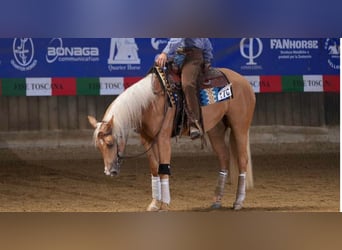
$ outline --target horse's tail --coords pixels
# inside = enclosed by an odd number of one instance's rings
[[[247,153],[248,157],[247,170],[247,187],[248,189],[252,189],[254,186],[253,170],[252,165],[251,153],[250,148],[249,132],[248,130],[247,139]]]
[[[238,162],[238,156],[236,146],[236,142],[233,133],[230,133],[229,140],[229,167],[230,179],[233,186],[236,187],[239,173]],[[246,180],[247,188],[250,189],[254,187],[254,183],[252,165],[251,155],[250,148],[249,132],[248,130],[247,137],[247,160],[248,158],[247,167],[247,173]]]

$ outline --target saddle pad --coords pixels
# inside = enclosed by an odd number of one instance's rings
[[[210,88],[200,89],[200,102],[201,106],[206,106],[215,103],[219,102],[233,98],[233,93],[231,84],[230,83],[222,87],[214,87]]]

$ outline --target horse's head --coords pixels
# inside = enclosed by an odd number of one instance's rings
[[[94,135],[94,139],[95,145],[100,151],[102,155],[104,163],[104,173],[107,175],[118,175],[120,172],[121,163],[124,149],[126,143],[124,139],[120,136],[113,134],[113,124],[114,117],[108,121],[104,121],[98,122],[93,116],[88,116],[89,123],[95,128]]]

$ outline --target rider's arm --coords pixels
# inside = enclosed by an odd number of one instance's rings
[[[205,64],[210,64],[213,58],[213,56],[212,49],[213,51],[212,45],[209,39],[207,38],[205,38],[203,42],[203,52],[204,60]]]
[[[183,41],[183,38],[171,38],[162,52],[166,54],[168,58],[171,57],[173,57],[177,49],[178,48],[180,47]]]

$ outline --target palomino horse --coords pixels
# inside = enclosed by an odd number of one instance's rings
[[[104,115],[102,121],[97,121],[93,116],[88,116],[89,123],[95,128],[93,138],[96,146],[101,151],[104,162],[104,174],[109,175],[118,174],[123,156],[128,136],[130,130],[134,129],[139,133],[149,161],[152,187],[152,201],[146,210],[150,211],[167,210],[170,200],[169,180],[171,156],[171,137],[173,129],[173,120],[177,109],[170,104],[167,94],[155,72],[152,72],[120,94],[110,105]],[[228,174],[233,184],[237,185],[236,199],[232,206],[236,210],[241,209],[246,196],[246,187],[253,187],[253,180],[249,146],[249,131],[255,107],[255,95],[249,82],[239,74],[229,69],[221,68],[220,70],[230,82],[234,94],[233,98],[201,107],[204,131],[208,135],[211,145],[219,160],[220,168],[218,179],[214,193],[214,200],[211,208],[219,208]],[[229,148],[225,141],[226,130],[230,131],[229,140]]]

